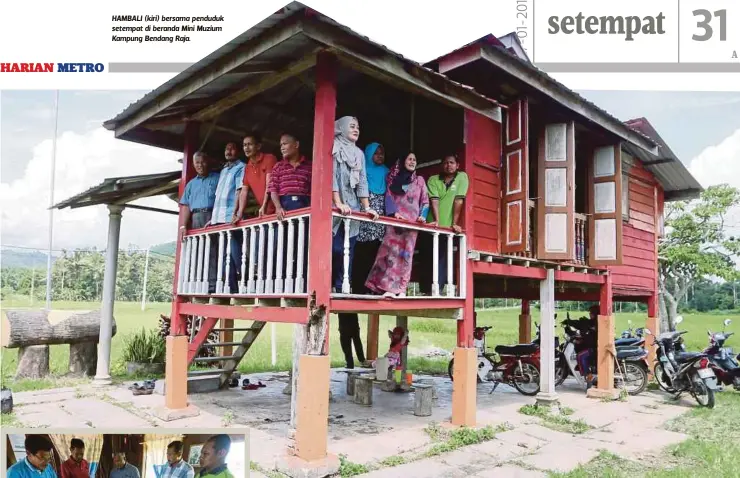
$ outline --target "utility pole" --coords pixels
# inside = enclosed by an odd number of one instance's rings
[[[33,306],[34,300],[35,277],[35,268],[32,268],[31,288],[30,299],[30,305]]]
[[[54,132],[52,145],[51,164],[50,194],[49,207],[48,249],[46,283],[46,309],[51,311],[52,285],[52,258],[53,220],[54,191],[55,185],[55,172],[56,150],[58,127],[59,90],[56,90],[55,97],[55,113]]]
[[[141,310],[143,311],[145,310],[146,302],[147,280],[148,280],[148,270],[150,251],[149,246],[146,251],[145,266],[143,282],[142,300],[141,305]]]

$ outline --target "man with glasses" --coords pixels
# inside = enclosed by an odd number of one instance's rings
[[[113,452],[113,468],[110,474],[110,478],[140,478],[140,471],[134,466],[127,462],[126,453],[121,451]]]
[[[51,465],[53,445],[50,440],[41,435],[27,435],[24,444],[26,455],[25,459],[16,463],[7,470],[7,478],[57,478],[57,474]]]

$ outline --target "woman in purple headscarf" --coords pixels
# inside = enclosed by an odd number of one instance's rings
[[[406,289],[411,276],[412,262],[418,231],[387,225],[384,238],[371,271],[365,284],[368,289],[388,297],[405,296]],[[429,205],[429,200],[424,179],[416,174],[417,159],[413,152],[408,154],[403,161],[399,159],[387,179],[386,206],[386,215],[402,220],[425,223]]]

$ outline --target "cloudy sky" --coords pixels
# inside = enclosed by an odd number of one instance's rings
[[[725,182],[740,186],[740,93],[644,92],[581,91],[582,94],[622,120],[644,115],[649,119],[675,152],[704,186]],[[54,126],[54,91],[3,91],[0,95],[1,120],[0,127],[0,201],[2,205],[2,245],[46,248],[47,242],[51,151]],[[110,92],[89,91],[85,92],[62,91],[60,95],[59,116],[59,134],[57,142],[55,202],[79,193],[109,177],[178,170],[178,154],[114,139],[112,134],[99,126],[103,121],[112,117],[146,92],[140,91]],[[55,212],[54,249],[88,246],[104,247],[107,231],[107,211],[103,205],[88,208]],[[175,216],[128,209],[124,212],[121,247],[133,246],[143,247],[173,240],[176,228]],[[173,209],[176,205],[166,197],[145,201],[151,205]]]

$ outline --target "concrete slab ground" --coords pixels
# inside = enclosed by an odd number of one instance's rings
[[[334,398],[330,404],[328,446],[329,452],[368,469],[364,477],[513,477],[532,478],[546,476],[548,471],[568,471],[596,456],[602,449],[630,458],[637,458],[686,439],[684,435],[663,430],[664,423],[686,411],[688,403],[666,400],[667,396],[657,392],[648,392],[623,402],[605,402],[588,398],[575,382],[567,382],[557,389],[561,406],[573,409],[572,420],[582,420],[592,428],[582,434],[566,433],[546,427],[540,418],[524,415],[518,411],[522,406],[535,403],[535,397],[526,397],[503,385],[490,395],[491,384],[478,384],[477,425],[482,427],[490,425],[499,430],[493,440],[440,452],[428,430],[450,420],[452,391],[451,381],[446,377],[418,377],[434,379],[437,395],[430,418],[413,416],[414,393],[388,393],[375,386],[372,407],[357,406],[346,393],[346,373],[333,369],[330,387]],[[157,412],[164,404],[164,397],[158,394],[134,396],[126,384],[99,388],[88,386],[31,392],[14,393],[15,416],[23,426],[77,428],[249,428],[251,441],[250,459],[259,471],[252,471],[252,476],[281,476],[274,471],[279,458],[284,457],[289,444],[290,396],[281,393],[288,381],[287,373],[249,374],[252,382],[260,381],[266,386],[252,391],[235,388],[189,396],[190,405],[198,410],[198,416],[168,421],[157,418]]]

